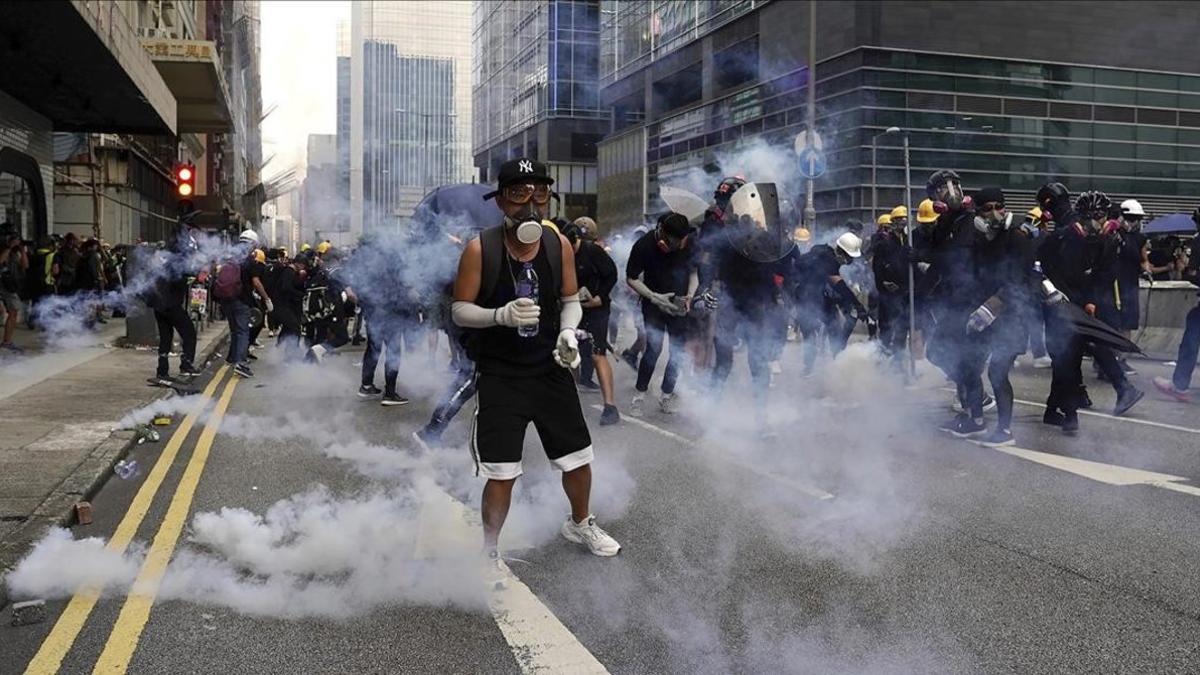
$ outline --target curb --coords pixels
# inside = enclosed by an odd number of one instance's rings
[[[75,523],[74,505],[80,501],[90,501],[103,487],[112,476],[115,464],[125,458],[136,445],[137,433],[131,430],[115,430],[102,442],[43,501],[30,516],[6,541],[0,542],[0,578],[15,566],[28,551],[31,544],[41,538],[48,529],[55,527],[69,527]],[[198,361],[208,364],[228,343],[228,328],[224,329],[197,357]],[[5,609],[11,601],[6,584],[0,581],[0,610]],[[168,389],[157,401],[176,394]]]

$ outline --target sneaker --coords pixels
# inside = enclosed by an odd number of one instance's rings
[[[149,382],[157,386],[170,387],[174,387],[180,384],[169,377],[160,375],[150,379]]]
[[[259,340],[255,340],[254,342],[250,344],[250,347],[257,348],[263,348],[264,344],[260,341]]]
[[[986,432],[987,428],[985,423],[981,420],[976,420],[964,415],[958,422],[955,429],[951,430],[951,433],[960,438],[968,438],[976,436]]]
[[[372,398],[383,393],[384,392],[373,385],[361,385],[356,395],[362,398]]]
[[[779,375],[783,373],[782,367],[779,361],[772,361],[769,363],[770,373],[773,375]]]
[[[1143,398],[1146,393],[1131,385],[1122,391],[1117,400],[1113,413],[1114,416],[1120,416],[1127,412]]]
[[[1055,409],[1047,408],[1044,413],[1042,422],[1048,425],[1061,427],[1065,419],[1065,415],[1061,412]]]
[[[970,420],[969,416],[964,413],[959,413],[957,416],[948,421],[943,423],[938,426],[939,430],[950,432],[956,431],[962,422]]]
[[[252,353],[247,353],[247,359],[250,361],[257,361],[258,357]]]
[[[586,545],[593,554],[604,557],[615,556],[620,550],[620,544],[596,524],[594,515],[589,515],[587,519],[581,523],[575,523],[570,515],[560,528],[562,536],[572,542]]]
[[[424,427],[412,433],[413,439],[422,450],[427,453],[433,448],[441,447],[441,436],[428,427]]]
[[[674,393],[663,393],[659,402],[661,411],[666,414],[676,414],[678,411],[678,396]]]
[[[1066,435],[1073,436],[1077,435],[1079,430],[1079,423],[1078,414],[1074,412],[1064,414],[1061,428]]]
[[[20,354],[24,353],[24,350],[11,342],[7,342],[0,345],[0,349],[16,354]]]
[[[626,350],[621,353],[620,359],[636,371],[638,368],[638,355],[630,350]]]
[[[1047,369],[1052,367],[1052,359],[1048,356],[1033,358],[1033,367],[1036,369]]]
[[[589,393],[596,393],[600,391],[600,386],[592,380],[580,380],[577,385],[578,391]]]
[[[1191,398],[1190,391],[1177,389],[1172,380],[1161,377],[1155,377],[1153,380],[1154,385],[1164,394],[1180,402],[1190,402]]]
[[[995,398],[989,395],[984,397],[982,411],[985,412],[995,411],[996,405]],[[953,412],[961,413],[965,412],[961,402],[957,400],[955,400],[952,405]]]
[[[1001,447],[1015,445],[1015,440],[1010,431],[1000,428],[996,428],[993,432],[978,441],[986,446],[995,447]]]
[[[512,576],[511,570],[499,555],[495,549],[485,552],[481,572],[481,576],[486,587],[490,590],[503,590],[507,587],[509,580]]]
[[[254,374],[247,364],[238,364],[233,367],[233,372],[240,377],[245,378],[253,378]]]
[[[384,394],[381,400],[381,406],[399,406],[408,404],[410,400],[394,392],[384,393]]]
[[[200,375],[201,371],[191,364],[184,364],[179,367],[179,371],[180,375],[189,376],[195,376]]]
[[[1081,409],[1090,409],[1094,407],[1094,404],[1089,395],[1085,387],[1080,395],[1079,403],[1078,407]]]
[[[315,345],[310,347],[305,356],[305,361],[318,364],[322,362],[327,350],[322,345]]]
[[[645,393],[639,392],[634,395],[631,402],[630,413],[636,416],[641,416],[644,412],[644,405]]]
[[[1129,364],[1127,360],[1121,358],[1118,362],[1121,368],[1123,373],[1128,376],[1136,375],[1138,371]]]
[[[605,426],[617,424],[620,420],[620,414],[616,406],[610,405],[605,405],[599,421],[601,426]]]

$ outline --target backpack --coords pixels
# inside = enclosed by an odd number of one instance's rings
[[[240,262],[230,260],[223,263],[219,268],[213,290],[213,296],[219,300],[228,300],[240,297],[242,293],[242,276]]]
[[[339,298],[332,297],[327,270],[321,270],[311,277],[305,289],[301,305],[303,320],[307,323],[325,320],[333,316],[336,311]]]

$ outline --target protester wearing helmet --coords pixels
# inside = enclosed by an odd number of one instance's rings
[[[876,294],[878,298],[878,313],[880,345],[897,371],[907,373],[903,366],[903,357],[909,330],[909,262],[911,254],[904,226],[895,226],[894,215],[903,208],[901,219],[907,220],[907,210],[902,206],[880,217],[881,228],[872,236],[871,251],[871,264],[874,276]]]
[[[226,362],[233,366],[234,373],[243,378],[249,378],[255,375],[249,367],[250,355],[251,311],[262,301],[269,311],[274,308],[262,280],[263,267],[257,260],[256,252],[259,242],[258,233],[247,228],[240,235],[232,256],[223,262],[218,269],[213,294],[220,302],[230,328],[230,344]]]
[[[791,285],[795,306],[797,328],[804,338],[804,378],[813,375],[817,351],[817,341],[820,331],[824,328],[833,356],[843,350],[857,321],[868,316],[867,312],[841,276],[841,268],[861,257],[862,239],[852,232],[845,232],[837,238],[833,244],[817,244],[807,253],[795,258]]]
[[[353,310],[348,305],[358,300],[343,271],[343,252],[327,242],[317,247],[320,263],[313,269],[308,277],[306,288],[306,317],[309,321],[308,336],[311,345],[304,358],[309,362],[321,363],[326,356],[350,341],[348,322]]]
[[[1135,199],[1127,199],[1119,205],[1120,214],[1118,220],[1121,229],[1115,233],[1116,259],[1115,287],[1112,292],[1115,302],[1109,307],[1111,324],[1130,338],[1138,328],[1141,319],[1139,293],[1140,279],[1149,277],[1149,240],[1142,232],[1142,222],[1146,215],[1141,203]],[[1123,357],[1117,360],[1127,376],[1137,373]]]

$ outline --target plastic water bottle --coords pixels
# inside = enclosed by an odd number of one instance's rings
[[[120,460],[114,467],[114,472],[122,479],[127,480],[134,477],[138,474],[138,465],[137,460]]]
[[[539,299],[539,280],[531,262],[525,262],[516,279],[516,298],[529,298],[536,304]],[[518,335],[525,338],[530,338],[539,334],[539,324],[517,328]]]

